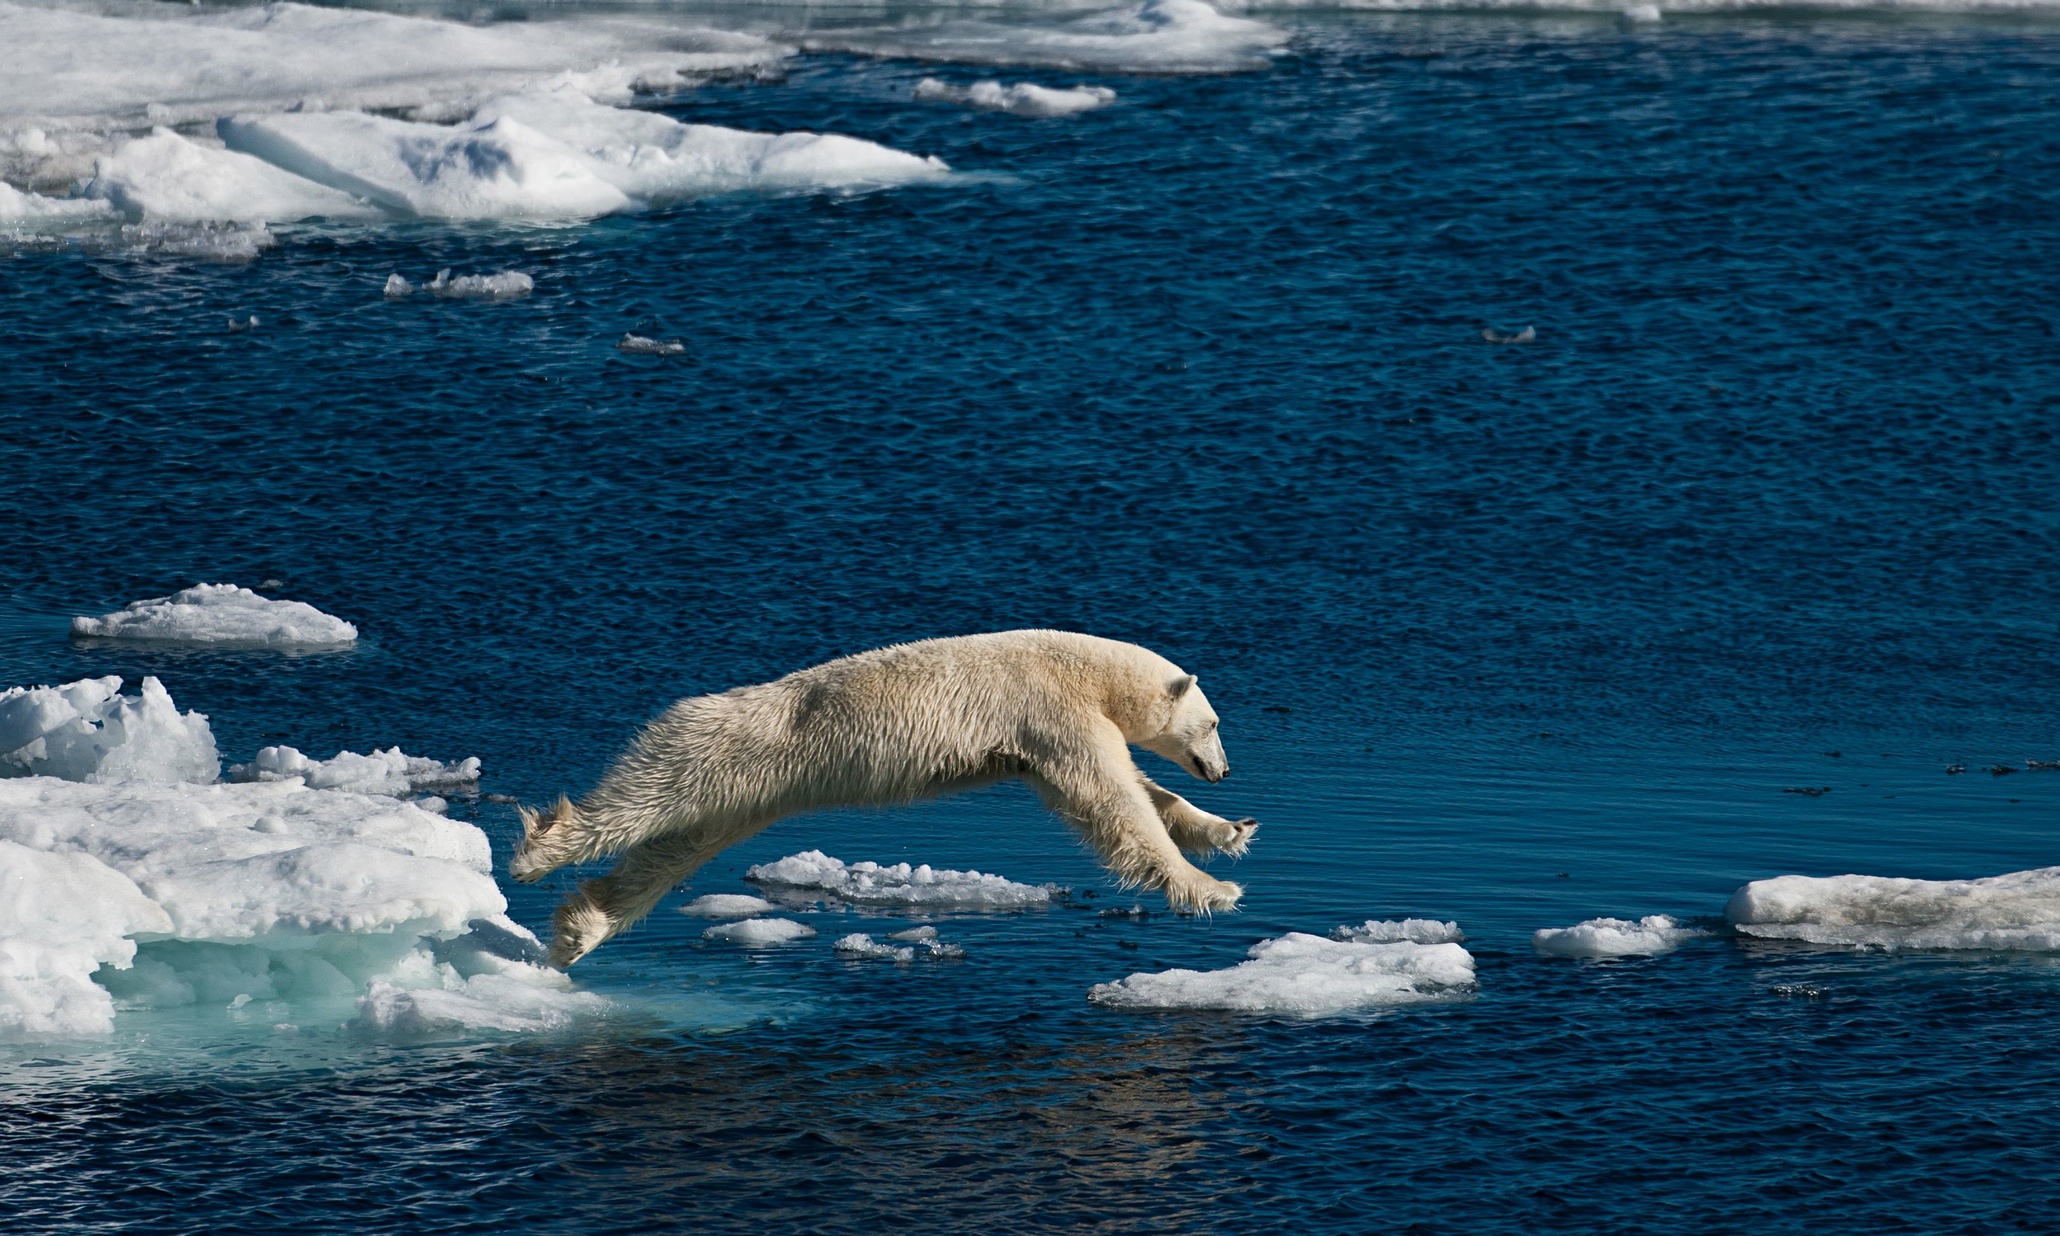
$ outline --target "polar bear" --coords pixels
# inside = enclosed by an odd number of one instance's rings
[[[1082,634],[1028,630],[917,641],[834,660],[767,683],[679,701],[642,730],[593,791],[576,804],[563,797],[546,813],[521,809],[524,836],[509,866],[514,879],[530,883],[561,867],[627,851],[608,875],[585,882],[555,913],[551,961],[567,967],[648,913],[664,895],[721,851],[798,812],[841,806],[896,804],[1018,777],[1031,784],[1124,884],[1161,890],[1175,909],[1194,912],[1234,909],[1243,889],[1196,869],[1181,853],[1243,855],[1258,823],[1213,816],[1151,781],[1131,762],[1129,745],[1144,747],[1213,784],[1229,774],[1215,714],[1193,676],[1144,647]]]

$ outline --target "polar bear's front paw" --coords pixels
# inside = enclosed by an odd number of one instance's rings
[[[1246,817],[1228,825],[1229,838],[1217,846],[1219,852],[1235,857],[1243,857],[1248,851],[1249,847],[1259,825],[1255,818]]]
[[[1170,881],[1163,888],[1170,906],[1178,912],[1208,914],[1218,911],[1234,911],[1243,892],[1242,887],[1235,883],[1217,880],[1198,871],[1191,876]]]

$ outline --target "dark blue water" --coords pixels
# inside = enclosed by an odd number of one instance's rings
[[[2060,222],[2060,29],[2035,19],[1689,18],[1634,32],[1609,20],[1472,16],[1309,19],[1271,72],[1206,79],[1108,78],[1117,107],[1056,123],[909,102],[926,68],[808,57],[780,82],[712,85],[650,104],[698,122],[846,132],[947,159],[968,181],[867,196],[729,199],[572,228],[288,228],[251,264],[27,247],[0,258],[0,684],[156,673],[239,760],[264,743],[484,758],[488,790],[533,801],[591,785],[633,727],[666,703],[894,640],[1032,625],[1142,641],[1202,676],[1239,775],[1196,801],[1263,820],[1237,916],[1103,920],[1096,906],[1128,903],[1025,790],[787,822],[703,871],[695,891],[739,891],[744,866],[798,850],[975,868],[1100,894],[1041,914],[954,919],[963,964],[853,967],[816,942],[756,957],[709,944],[667,907],[574,972],[600,993],[707,1012],[517,1041],[339,1042],[314,1061],[258,1041],[116,1040],[9,1060],[0,1212],[31,1230],[644,1230],[2041,1231],[2060,1200],[2060,969],[2044,956],[1854,954],[1711,938],[1659,959],[1593,964],[1535,957],[1528,932],[1602,914],[1714,916],[1739,883],[1786,872],[1965,877],[2060,863],[2060,776],[1985,768],[2060,754]],[[1257,938],[1406,913],[1458,919],[1480,964],[1476,999],[1427,1009],[1316,1020],[1100,1010],[1084,990],[1138,969],[1229,966]],[[269,580],[364,629],[355,652],[294,658],[73,647],[64,620],[196,582]],[[383,280],[523,269],[536,293],[504,305],[381,299]],[[571,875],[510,892],[517,916],[541,928]],[[624,331],[686,341],[678,359],[619,355]],[[507,853],[512,807],[459,802]],[[1533,324],[1535,344],[1483,342]]]

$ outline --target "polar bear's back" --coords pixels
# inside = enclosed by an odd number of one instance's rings
[[[842,804],[904,801],[984,779],[1009,760],[1061,741],[1076,742],[1091,714],[1107,715],[1111,698],[1133,698],[1139,685],[1179,674],[1171,662],[1135,645],[1065,631],[1011,631],[894,645],[812,666],[774,681],[679,701],[641,734],[611,785],[669,801],[684,815],[755,820]],[[595,797],[614,797],[606,783]]]

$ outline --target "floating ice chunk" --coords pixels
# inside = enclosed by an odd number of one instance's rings
[[[865,905],[896,905],[967,909],[1015,909],[1049,905],[1054,886],[1033,887],[975,871],[939,870],[924,864],[915,866],[905,863],[885,866],[871,861],[847,864],[816,849],[748,869],[744,878],[772,889],[776,896],[783,892]]]
[[[354,793],[405,797],[431,789],[476,787],[481,774],[481,761],[475,756],[450,764],[423,757],[408,756],[396,747],[366,755],[345,751],[328,760],[312,760],[292,746],[272,746],[260,749],[250,764],[232,765],[228,771],[232,782],[280,781],[295,776],[314,789],[338,789]]]
[[[763,947],[781,944],[816,935],[814,928],[793,920],[773,918],[755,918],[742,921],[711,926],[703,932],[704,937],[734,942],[749,947]]]
[[[1324,1013],[1448,999],[1471,990],[1475,982],[1473,957],[1457,943],[1366,943],[1330,940],[1303,933],[1291,933],[1253,945],[1246,961],[1230,969],[1212,971],[1176,970],[1133,974],[1118,982],[1098,984],[1088,994],[1093,1002],[1115,1007]]]
[[[340,219],[365,218],[379,214],[361,200],[282,170],[249,155],[201,145],[161,126],[148,136],[125,142],[97,161],[94,177],[84,191],[88,197],[102,199],[130,218],[169,221],[286,222],[316,217]]]
[[[560,972],[534,966],[513,967],[503,971],[462,977],[454,968],[444,966],[437,986],[407,987],[375,979],[358,1003],[360,1028],[403,1034],[429,1034],[453,1030],[531,1033],[561,1029],[577,1021],[606,1014],[610,1006],[605,999],[591,992],[572,991]]]
[[[98,220],[113,221],[113,209],[104,201],[73,198],[52,198],[30,192],[24,192],[4,183],[0,183],[0,224],[36,226]]]
[[[706,894],[679,908],[679,912],[690,916],[710,918],[737,918],[765,913],[774,909],[774,904],[766,899],[746,894]]]
[[[1855,875],[1815,878],[1793,875],[1748,883],[1732,896],[1726,908],[1727,919],[1744,935],[1835,945],[1903,949],[2060,950],[2060,866],[1968,880],[1936,881]]]
[[[1533,944],[1537,952],[1552,956],[1578,958],[1603,958],[1658,955],[1674,951],[1684,941],[1709,935],[1708,931],[1680,926],[1670,915],[1651,915],[1636,921],[1613,918],[1596,918],[1569,927],[1541,929],[1534,933]]]
[[[1289,36],[1281,29],[1257,20],[1227,16],[1202,0],[1146,0],[1142,4],[1089,15],[1053,25],[1031,25],[982,20],[950,20],[931,26],[811,34],[804,42],[806,49],[848,51],[878,56],[973,64],[1025,65],[1140,72],[1210,73],[1242,71],[1264,66]]]
[[[910,962],[914,959],[915,951],[913,947],[897,947],[876,943],[867,933],[851,933],[834,941],[833,950],[846,958],[886,960],[902,963]]]
[[[37,850],[9,840],[0,840],[0,1039],[64,1035],[97,1035],[111,1032],[115,1007],[107,989],[90,981],[100,966],[128,969],[137,950],[133,934],[171,931],[169,916],[127,878],[86,854]]]
[[[655,113],[601,106],[576,91],[563,89],[502,97],[484,105],[474,118],[473,124],[518,123],[576,153],[590,172],[641,203],[658,203],[723,192],[856,188],[895,185],[943,177],[950,170],[944,163],[848,136],[799,132],[773,134],[682,123]]]
[[[656,340],[627,332],[616,345],[617,350],[627,354],[638,355],[672,356],[685,354],[686,349],[683,343],[677,340]]]
[[[979,81],[968,87],[958,87],[933,78],[924,78],[916,87],[914,97],[919,100],[950,102],[1023,116],[1044,118],[1071,115],[1099,108],[1114,101],[1115,91],[1104,87],[1078,86],[1067,89],[1055,89],[1025,82],[1004,88],[998,81]]]
[[[412,295],[415,290],[415,286],[397,273],[391,273],[387,278],[382,290],[385,297],[394,299],[403,298]]]
[[[1402,920],[1369,920],[1359,926],[1340,926],[1331,933],[1332,939],[1368,943],[1409,942],[1419,944],[1464,943],[1465,935],[1456,922],[1409,918]]]
[[[357,639],[357,627],[302,602],[268,599],[247,588],[224,584],[203,584],[163,597],[129,603],[124,609],[99,618],[75,617],[70,626],[74,637],[141,640],[241,647],[312,647],[349,645]]]
[[[52,687],[12,688],[0,693],[0,777],[45,776],[78,782],[212,782],[219,774],[219,759],[207,717],[196,712],[181,713],[156,677],[144,678],[137,696],[121,696],[122,678],[110,676]]]
[[[937,929],[933,926],[924,925],[888,934],[889,939],[913,943],[918,942],[936,940],[938,935]]]
[[[490,275],[466,275],[451,279],[449,269],[443,269],[424,289],[433,295],[450,298],[499,300],[512,299],[528,295],[535,288],[532,277],[522,272],[505,271]]]
[[[1656,4],[1635,4],[1623,10],[1622,16],[1627,23],[1636,24],[1658,23],[1662,21],[1662,12]]]

